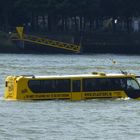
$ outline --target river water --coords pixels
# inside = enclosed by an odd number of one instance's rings
[[[4,81],[7,75],[11,75],[32,74],[37,75],[76,74],[80,74],[89,73],[97,71],[109,73],[120,73],[120,69],[121,70],[140,75],[140,56],[136,55],[95,54],[76,55],[52,54],[47,55],[33,54],[0,54],[0,122],[0,140],[68,140],[133,140],[140,140],[140,101],[135,100],[131,99],[121,100],[122,99],[112,100],[104,99],[100,100],[74,101],[62,101],[58,100],[50,101],[6,101],[3,99],[4,89],[5,84]]]

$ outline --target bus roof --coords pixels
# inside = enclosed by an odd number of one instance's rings
[[[78,77],[82,78],[86,78],[97,77],[99,78],[100,77],[131,77],[136,75],[132,74],[128,74],[114,73],[104,74],[106,73],[99,73],[95,74],[85,74],[71,75],[47,75],[43,76],[29,75],[20,75],[26,78],[80,78]]]

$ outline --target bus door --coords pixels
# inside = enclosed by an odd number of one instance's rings
[[[134,99],[139,98],[140,98],[140,86],[137,80],[136,80],[132,78],[127,78],[126,87],[126,92],[128,96],[129,97]]]
[[[72,86],[71,90],[72,88],[72,100],[81,100],[82,99],[81,88],[81,80],[79,79],[72,79],[72,84],[71,84]]]

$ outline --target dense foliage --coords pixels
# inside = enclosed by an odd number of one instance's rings
[[[127,25],[126,26],[128,32],[130,29],[130,21],[135,17],[139,17],[140,13],[140,0],[85,0],[7,0],[3,1],[0,1],[0,24],[1,28],[7,29],[9,27],[22,26],[26,26],[27,30],[35,30],[58,31],[94,31],[100,28],[101,24],[105,23],[105,25],[109,25],[110,21],[112,25],[112,29],[115,30],[115,20],[120,21],[121,25],[123,22]]]

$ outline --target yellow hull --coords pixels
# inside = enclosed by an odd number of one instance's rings
[[[140,87],[134,75],[128,74],[130,75],[121,74],[107,75],[102,73],[100,74],[93,73],[95,74],[84,75],[80,75],[54,76],[46,76],[42,77],[28,76],[9,76],[6,78],[5,89],[5,93],[4,98],[6,99],[19,100],[50,100],[57,99],[78,100],[95,99],[100,98],[98,99],[105,98],[125,98],[129,97],[131,98],[140,99],[140,90],[130,90],[122,89],[122,87],[115,87],[117,86],[111,83],[114,82],[118,81],[122,82],[123,81],[135,83],[137,88],[139,88]],[[107,88],[106,86],[108,84],[112,85],[111,86]],[[102,84],[99,84],[101,81],[104,84]],[[134,91],[136,94],[132,95]],[[102,85],[106,84],[104,87]],[[97,88],[99,85],[99,89]],[[123,83],[122,86],[124,86]],[[110,81],[112,82],[107,82]],[[97,84],[96,86],[94,85]]]

